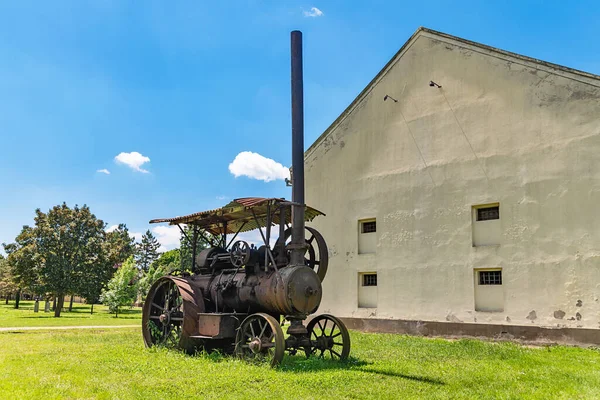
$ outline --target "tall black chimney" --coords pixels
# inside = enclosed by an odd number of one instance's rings
[[[291,265],[304,265],[305,227],[304,168],[304,155],[303,82],[302,39],[302,32],[298,31],[291,31],[291,89],[292,111],[292,202],[294,203],[292,207],[292,216]]]

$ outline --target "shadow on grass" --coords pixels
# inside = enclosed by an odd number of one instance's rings
[[[351,356],[346,361],[337,361],[315,357],[308,358],[298,355],[291,356],[286,354],[281,365],[275,370],[282,373],[306,373],[324,371],[345,370],[343,371],[380,375],[425,383],[435,385],[446,385],[444,381],[430,377],[407,374],[389,369],[380,369],[371,366],[374,364]],[[214,350],[210,352],[200,351],[193,354],[187,354],[182,351],[164,348],[160,350],[154,347],[155,351],[177,351],[188,357],[201,357],[214,362],[225,362],[233,360],[237,358],[231,354],[224,354],[218,350]],[[268,364],[254,365],[259,367],[266,367]]]
[[[343,370],[351,372],[356,372],[387,376],[438,385],[445,385],[445,382],[438,379],[423,376],[411,375],[388,369],[380,369],[370,366],[374,363],[358,359],[354,357],[350,357],[345,361],[326,360],[315,357],[306,358],[301,356],[286,356],[279,370],[283,372],[315,372],[325,370]]]

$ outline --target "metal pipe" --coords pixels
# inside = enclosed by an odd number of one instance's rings
[[[304,251],[305,241],[304,216],[305,212],[304,183],[304,147],[303,80],[302,37],[302,32],[298,31],[291,31],[291,91],[292,113],[292,200],[294,204],[292,207],[292,226],[291,255],[291,265],[304,265]]]

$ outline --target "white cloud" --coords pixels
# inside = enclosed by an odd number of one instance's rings
[[[159,251],[164,252],[179,247],[180,243],[180,239],[181,233],[177,226],[157,226],[153,228],[152,227],[152,231],[161,245]]]
[[[257,248],[264,245],[264,241],[258,229],[255,230],[241,233],[237,236],[235,241],[240,240],[245,241],[250,244],[254,244]],[[277,226],[273,226],[271,232],[270,243],[272,249],[275,244],[278,237]],[[263,234],[267,235],[266,234],[265,228],[263,228]],[[228,241],[230,240],[228,237]]]
[[[316,7],[311,7],[310,11],[304,11],[303,13],[305,17],[320,17],[324,15],[324,14],[321,10]]]
[[[102,174],[110,175],[110,171],[107,169],[100,169],[95,172],[100,173],[104,173]]]
[[[115,161],[120,164],[124,164],[136,171],[144,173],[150,172],[141,168],[142,165],[151,161],[149,157],[144,156],[138,152],[132,152],[128,153],[122,152],[115,157]]]
[[[236,178],[240,176],[246,176],[251,178],[268,182],[273,180],[289,178],[289,169],[274,160],[267,158],[259,154],[247,151],[245,151],[238,154],[229,166],[229,170]]]
[[[221,196],[216,196],[216,199],[219,200],[225,200],[229,198],[227,196],[219,195]]]
[[[141,242],[142,240],[143,233],[141,232],[129,232],[129,235],[134,238],[135,242]]]
[[[109,227],[105,230],[108,233],[112,232],[118,228],[118,225],[113,225]]]

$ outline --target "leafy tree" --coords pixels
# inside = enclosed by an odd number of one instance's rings
[[[138,295],[142,302],[146,299],[150,288],[153,283],[161,277],[166,275],[170,273],[167,266],[154,262],[147,271],[143,273],[139,281],[138,288]]]
[[[181,262],[180,253],[179,249],[175,249],[167,251],[160,254],[159,258],[152,264],[155,265],[160,266],[170,273],[175,270],[180,268]]]
[[[128,227],[124,224],[119,224],[118,227],[110,232],[106,232],[106,246],[105,248],[108,262],[113,264],[113,267],[117,267],[134,254],[136,249],[133,237],[129,235]]]
[[[11,293],[16,292],[17,288],[16,284],[14,283],[14,279],[8,260],[4,256],[0,254],[0,296],[6,296],[6,303],[7,305]]]
[[[119,224],[119,226],[110,232],[105,232],[105,239],[103,243],[102,250],[97,262],[90,266],[80,280],[78,292],[81,296],[85,298],[88,304],[91,304],[91,313],[93,313],[93,305],[99,302],[101,294],[119,266],[123,264],[126,260],[135,253],[134,238],[130,236],[127,228],[125,224]]]
[[[55,311],[55,317],[59,317],[64,303],[64,295],[73,294],[82,289],[81,284],[86,281],[86,275],[96,264],[104,261],[102,256],[104,237],[104,222],[96,218],[85,204],[81,209],[76,205],[72,210],[64,203],[59,206],[55,206],[46,213],[36,210],[35,225],[34,231],[39,255],[43,261],[40,265],[40,278],[46,290],[55,294],[59,300]]]
[[[118,269],[110,281],[108,282],[107,289],[103,291],[100,299],[102,303],[108,306],[110,313],[114,312],[116,317],[121,307],[133,305],[137,294],[137,284],[136,280],[138,272],[137,268],[136,268],[133,256],[127,259]]]
[[[159,256],[158,250],[161,245],[151,232],[152,231],[148,230],[142,237],[142,242],[136,245],[136,260],[138,265],[143,272],[147,272],[150,266]]]
[[[8,265],[8,272],[12,285],[12,289],[16,291],[15,308],[19,307],[20,292],[24,289],[28,289],[34,293],[39,294],[43,293],[44,289],[43,281],[40,276],[41,269],[44,264],[43,259],[38,250],[35,229],[28,226],[24,226],[19,234],[15,239],[15,243],[3,244],[4,249],[8,255],[6,262]]]

